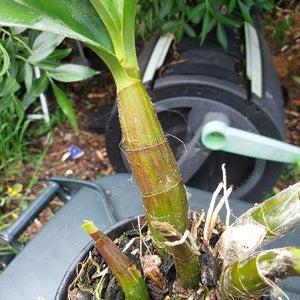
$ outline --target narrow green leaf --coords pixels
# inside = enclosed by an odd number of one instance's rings
[[[189,37],[196,37],[196,33],[192,27],[185,23],[183,26],[184,30]]]
[[[37,63],[36,66],[43,70],[53,70],[61,65],[61,63],[59,62],[47,59],[46,59],[42,61]]]
[[[19,67],[18,60],[14,57],[10,56],[10,61],[9,72],[10,76],[15,77],[17,77],[19,69]]]
[[[32,96],[38,97],[41,93],[44,93],[47,89],[49,82],[48,76],[47,76],[46,72],[42,72],[41,75],[41,77],[33,81],[32,87],[29,92]]]
[[[24,68],[24,80],[27,93],[28,92],[30,91],[32,86],[33,80],[33,71],[31,65],[27,63],[25,63]]]
[[[22,103],[23,101],[23,105],[25,110],[33,103],[34,103],[37,97],[37,96],[27,93],[26,92],[23,96]]]
[[[32,55],[28,57],[28,61],[33,64],[37,63],[37,62],[41,61],[49,56],[59,44],[63,41],[64,37],[50,32],[42,32],[37,38],[34,42],[33,45],[32,49],[33,51]]]
[[[52,81],[51,80],[51,84],[53,92],[57,101],[57,102],[64,113],[70,121],[72,125],[76,135],[78,135],[79,134],[77,121],[76,117],[75,112],[70,102],[70,101],[61,89]]]
[[[172,32],[178,28],[181,24],[181,21],[175,20],[177,21],[171,21],[166,23],[162,26],[162,30],[165,32]]]
[[[183,26],[180,26],[175,32],[175,40],[176,42],[180,42],[182,39],[184,34],[184,30]]]
[[[185,11],[185,4],[186,6],[185,0],[177,0],[176,3],[178,7],[180,12],[184,13]]]
[[[25,111],[22,103],[19,99],[15,98],[14,97],[14,102],[15,110],[17,114],[18,118],[18,123],[21,123],[23,120],[25,115]]]
[[[21,83],[25,81],[25,62],[23,60],[19,59],[17,61],[18,65],[18,69],[17,76],[15,77],[17,81],[17,82]]]
[[[4,112],[13,102],[13,96],[10,94],[1,98],[0,99],[0,114],[3,110]]]
[[[10,30],[12,34],[17,35],[18,35],[24,32],[24,30],[25,32],[27,28],[25,27],[10,27]]]
[[[71,53],[72,49],[55,49],[48,57],[47,59],[50,60],[60,60],[66,58]]]
[[[228,48],[228,43],[226,33],[221,23],[219,22],[218,21],[217,28],[217,37],[218,41],[221,45],[226,52]]]
[[[114,51],[119,60],[124,60],[124,46],[122,42],[121,42],[123,37],[121,33],[121,18],[118,11],[116,6],[112,5],[111,1],[95,0],[89,0],[94,7],[99,16],[106,28],[108,32],[114,46]]]
[[[272,13],[273,10],[275,5],[274,1],[268,0],[270,1],[262,0],[257,0],[256,3],[257,1],[257,6],[261,7],[266,10],[270,13]]]
[[[125,68],[135,69],[139,68],[137,60],[135,40],[135,22],[136,8],[137,0],[122,0],[121,21],[122,35],[124,47],[125,55],[124,60],[124,64]],[[140,74],[132,74],[132,76],[140,77]]]
[[[19,133],[19,141],[20,143],[23,139],[29,125],[32,121],[32,119],[27,119],[22,123],[22,127],[20,132]]]
[[[34,43],[40,33],[40,31],[32,29],[31,28],[28,32],[28,45],[30,48],[31,50],[32,48]]]
[[[16,52],[15,47],[16,45],[17,47],[17,45],[11,37],[10,36],[6,39],[5,39],[2,43],[5,48],[7,52],[10,57]]]
[[[6,50],[3,46],[4,45],[0,44],[0,58],[2,62],[1,61],[0,76],[1,76],[6,73],[9,67],[10,63],[10,59],[8,54]]]
[[[198,15],[189,20],[194,24],[198,24],[202,21],[203,17],[203,16]]]
[[[250,8],[250,7],[255,5],[255,1],[258,1],[256,0],[242,0],[243,1],[246,6]],[[240,1],[242,1],[240,0],[238,0]]]
[[[245,21],[253,26],[254,26],[252,18],[250,14],[249,9],[242,1],[238,0],[239,7]]]
[[[190,14],[187,16],[191,19],[193,19],[195,17],[199,15],[202,15],[203,16],[206,9],[206,7],[205,2],[198,4],[197,6],[192,9]]]
[[[205,13],[203,21],[202,28],[200,36],[201,40],[200,38],[200,44],[202,45],[206,37],[209,32],[210,25],[211,21],[211,17],[209,11],[205,11],[207,12]]]
[[[3,81],[5,82],[2,82],[0,90],[0,97],[3,97],[14,93],[20,89],[20,85],[19,84],[14,77],[10,76],[9,76]]]
[[[99,74],[99,72],[85,66],[72,64],[64,64],[52,70],[47,71],[51,77],[52,78],[58,81],[63,82],[72,82],[87,79],[94,76],[95,75]]]
[[[162,20],[171,13],[171,12],[173,5],[173,0],[168,0],[164,1],[160,9],[159,16],[160,19]]]
[[[227,24],[233,26],[237,26],[237,27],[242,25],[242,21],[236,18],[232,17],[227,17],[214,10],[211,10],[211,13],[215,20],[224,24]]]
[[[228,5],[228,9],[227,14],[230,15],[234,10],[236,6],[236,0],[230,0],[230,1]]]
[[[40,49],[43,50],[47,50],[47,48],[51,48],[57,43],[56,40],[62,41],[61,37],[63,36],[59,35],[49,32],[41,32],[35,39],[33,42],[32,49],[32,51],[36,52],[37,51]]]

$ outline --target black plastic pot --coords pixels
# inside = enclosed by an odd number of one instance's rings
[[[73,281],[76,275],[76,269],[79,262],[83,261],[89,252],[94,248],[94,243],[92,239],[82,250],[70,266],[66,272],[64,277],[59,286],[54,300],[66,300],[67,298],[68,287]],[[104,232],[112,239],[114,239],[118,237],[128,230],[132,229],[137,223],[137,216],[119,221]]]

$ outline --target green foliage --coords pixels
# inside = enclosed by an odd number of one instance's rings
[[[300,84],[300,76],[293,76],[292,79],[298,84]]]
[[[14,162],[24,160],[24,155],[26,143],[24,136],[30,122],[30,120],[24,120],[24,110],[22,104],[17,98],[10,98],[8,105],[1,111],[0,116],[0,173],[10,165]]]
[[[47,32],[40,33],[34,30],[26,30],[26,28],[0,28],[0,137],[0,171],[5,169],[11,163],[24,160],[25,156],[25,150],[27,143],[25,137],[28,133],[28,126],[31,121],[27,117],[28,112],[40,113],[41,109],[39,99],[40,93],[46,93],[48,89],[50,81],[70,82],[77,81],[89,78],[99,73],[85,66],[70,64],[64,64],[60,62],[70,54],[70,49],[56,49],[65,38],[59,35]],[[53,82],[52,86],[54,93],[57,97],[57,102],[65,114],[70,120],[76,133],[78,133],[78,128],[75,113],[70,101],[63,92]],[[60,92],[57,94],[58,88]]]
[[[2,28],[2,39],[1,43],[2,63],[0,94],[2,104],[0,110],[7,108],[13,99],[18,99],[22,104],[24,112],[32,104],[36,102],[40,94],[47,92],[50,79],[63,82],[72,82],[86,79],[94,76],[97,72],[87,67],[73,64],[62,64],[60,60],[69,55],[70,51],[67,49],[55,49],[60,45],[64,38],[63,36],[48,32],[39,33],[32,30],[27,31],[14,29],[8,30]],[[75,131],[78,133],[77,123],[73,108],[67,111],[67,115],[73,125]],[[59,105],[63,102],[58,101]],[[38,76],[37,72],[41,73]],[[66,111],[62,108],[65,113]]]
[[[287,182],[291,183],[300,181],[300,171],[297,165],[293,164],[288,164],[283,171],[279,179],[277,184],[278,186],[282,185],[283,182]]]
[[[268,33],[269,32],[270,37],[274,42],[280,46],[284,46],[285,45],[289,42],[289,38],[286,34],[286,32],[291,30],[295,24],[295,20],[292,15],[287,15],[283,18],[274,19],[270,16],[266,15],[264,19],[264,26]]]
[[[137,18],[137,34],[143,37],[152,32],[159,29],[161,33],[173,33],[176,41],[180,41],[184,34],[192,37],[199,36],[202,45],[208,33],[217,26],[217,39],[224,49],[227,49],[227,36],[224,28],[228,25],[239,27],[243,24],[243,21],[253,24],[250,12],[251,9],[255,7],[262,10],[272,11],[274,4],[272,0],[215,0],[211,1],[205,0],[182,0],[178,1],[170,0],[141,0],[138,5]],[[195,28],[199,28],[198,24],[202,25],[200,33]]]

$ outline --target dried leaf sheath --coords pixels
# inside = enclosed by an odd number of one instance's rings
[[[179,232],[183,233],[188,228],[188,207],[185,188],[180,175],[176,161],[158,120],[156,113],[148,95],[141,81],[128,80],[128,87],[122,88],[118,93],[118,107],[124,145],[127,157],[143,198],[145,210],[152,234],[157,238],[157,235],[150,226],[153,220],[160,221],[164,221],[175,227]]]
[[[218,242],[217,246],[220,256],[225,260],[225,264],[238,260],[243,259],[254,252],[262,244],[266,244],[283,235],[287,232],[300,225],[300,183],[297,183],[280,192],[280,193],[255,206],[242,215],[228,228],[225,231]]]
[[[278,279],[282,279],[291,276],[300,276],[300,248],[282,248],[258,252],[251,257],[244,260],[235,262],[227,267],[222,274],[221,283],[221,293],[225,299],[258,299],[266,293],[270,288],[279,295],[282,292],[278,286],[273,283]]]
[[[180,284],[187,288],[193,289],[199,286],[200,279],[200,272],[199,267],[198,256],[193,248],[189,245],[187,241],[180,242],[182,235],[166,222],[153,222],[153,226],[162,234],[166,241],[172,243],[171,249],[176,269],[176,277]]]
[[[113,274],[116,278],[120,284],[125,295],[125,298],[129,300],[146,300],[150,299],[148,293],[147,287],[144,281],[143,277],[135,265],[114,244],[112,240],[97,228],[93,222],[89,221],[85,221],[85,224],[81,225],[83,229],[88,232],[95,242],[95,246],[98,251],[104,260],[110,268]]]

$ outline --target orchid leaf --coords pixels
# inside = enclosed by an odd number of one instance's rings
[[[136,59],[135,36],[135,22],[136,4],[137,0],[123,0],[122,3],[123,4],[121,12],[121,19],[122,33],[125,52],[125,61],[124,63],[125,67],[133,67],[138,68],[137,57]]]
[[[110,0],[90,0],[90,1],[94,8],[97,13],[101,19],[109,34],[112,40],[113,45],[115,50],[116,55],[121,61],[124,57],[124,50],[120,41],[122,39],[121,30],[121,24],[120,17],[118,13],[116,5],[112,5]]]
[[[10,64],[10,60],[9,55],[4,47],[0,44],[0,76],[1,76],[6,73],[8,69]],[[2,59],[2,63],[1,61]]]
[[[113,53],[113,47],[110,38],[106,29],[93,7],[88,0],[50,0],[52,1],[44,0],[0,0],[0,24],[7,26],[25,27],[43,31],[47,31],[51,32],[79,40],[86,43],[99,47],[108,52]]]

